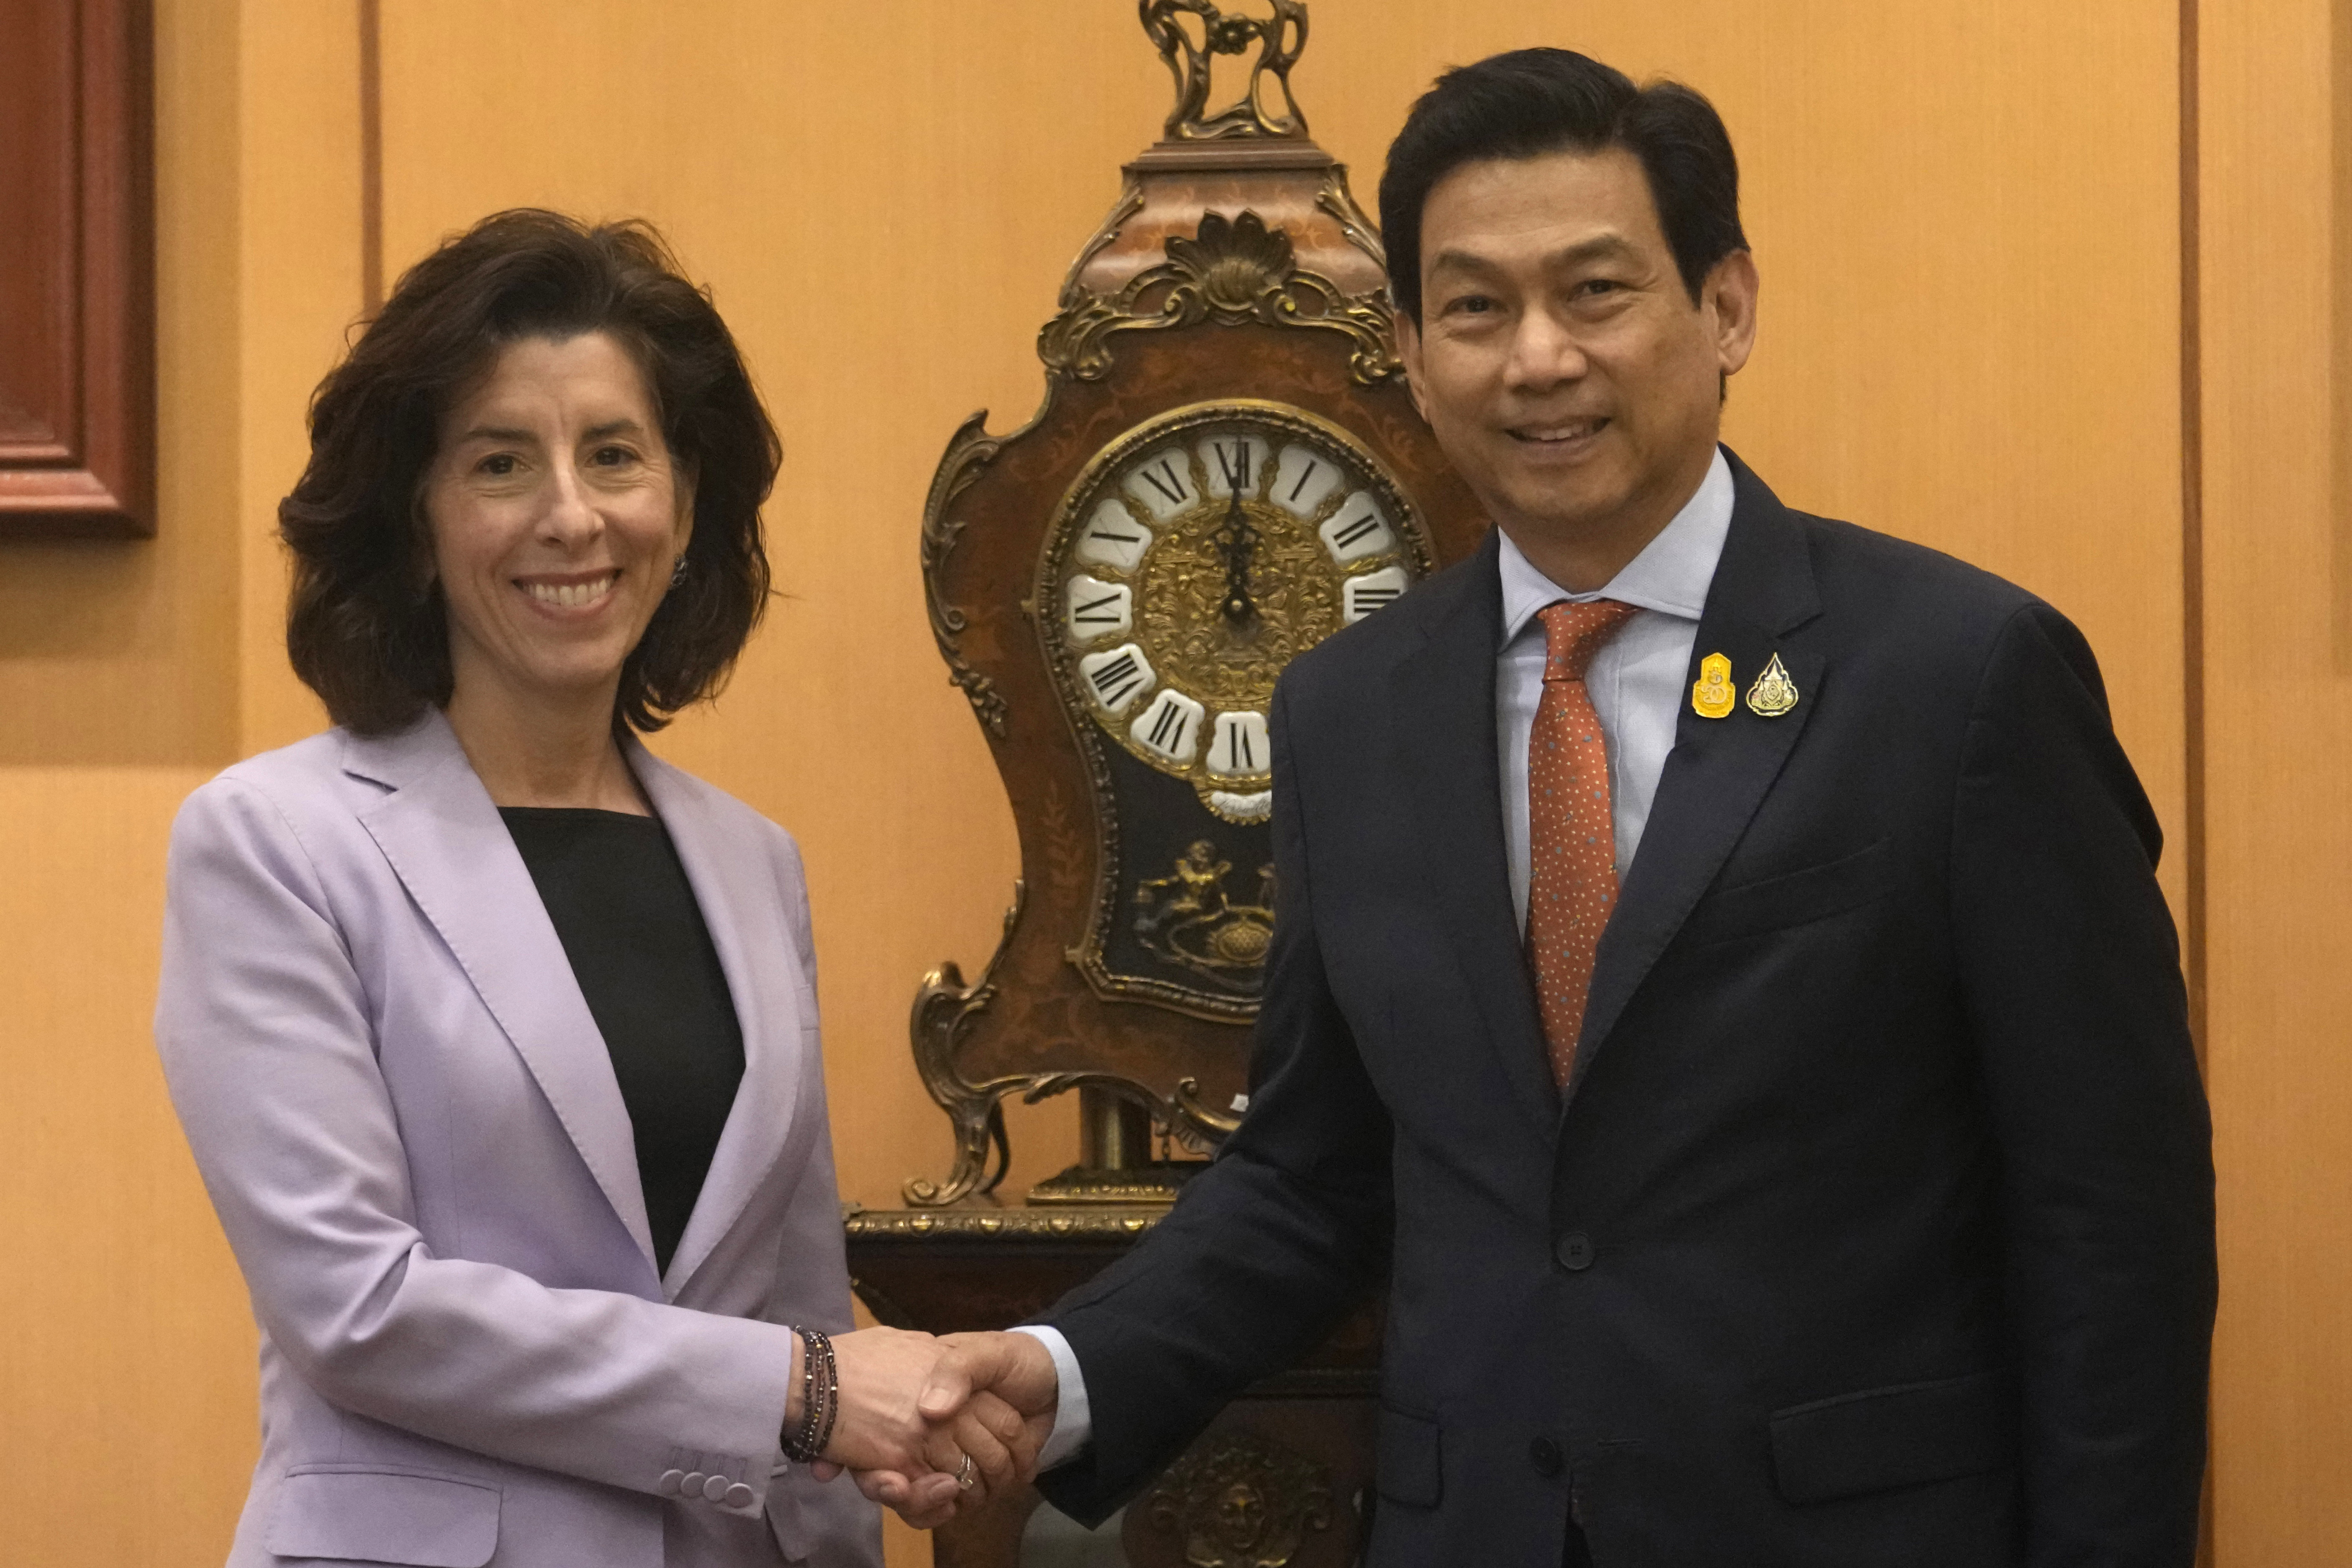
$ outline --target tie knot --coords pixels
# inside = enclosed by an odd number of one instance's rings
[[[1544,679],[1547,682],[1582,680],[1596,652],[1638,611],[1638,606],[1611,600],[1584,602],[1555,602],[1538,612],[1547,637],[1547,659]]]

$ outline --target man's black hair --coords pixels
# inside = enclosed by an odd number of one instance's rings
[[[1466,163],[1493,159],[1525,159],[1561,151],[1594,153],[1622,146],[1639,160],[1682,279],[1695,304],[1708,271],[1725,257],[1748,247],[1738,214],[1738,165],[1727,131],[1712,105],[1697,91],[1667,80],[1639,88],[1623,73],[1573,51],[1538,47],[1509,52],[1448,71],[1417,101],[1391,148],[1378,198],[1392,294],[1398,307],[1417,324],[1421,321],[1421,224],[1428,195],[1448,174]]]

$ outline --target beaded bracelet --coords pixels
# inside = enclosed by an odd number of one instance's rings
[[[803,1343],[803,1415],[797,1433],[782,1436],[781,1445],[786,1458],[803,1464],[817,1463],[830,1441],[838,1408],[837,1368],[828,1337],[820,1331],[804,1328],[798,1331]]]
[[[829,1447],[840,1409],[839,1380],[835,1356],[829,1336],[815,1331],[814,1337],[824,1363],[822,1389],[824,1415],[823,1426],[812,1446],[820,1457]]]

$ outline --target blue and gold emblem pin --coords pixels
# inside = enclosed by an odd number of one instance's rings
[[[1761,717],[1775,718],[1784,715],[1796,706],[1800,699],[1800,693],[1776,652],[1763,672],[1748,692],[1746,700],[1751,710]]]
[[[1731,679],[1731,665],[1727,656],[1713,652],[1701,660],[1699,678],[1692,687],[1692,708],[1698,716],[1711,720],[1719,720],[1730,716],[1736,705],[1737,692]]]

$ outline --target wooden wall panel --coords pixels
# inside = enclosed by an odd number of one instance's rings
[[[173,1116],[149,1037],[162,905],[161,865],[173,811],[209,768],[0,767],[0,1562],[38,1568],[215,1568],[223,1559],[256,1451],[256,1341],[243,1288]],[[136,1474],[120,1507],[91,1497],[101,1477]]]
[[[2213,1510],[2216,1561],[2226,1568],[2352,1563],[2352,1518],[2344,1507],[2347,1453],[2352,1451],[2352,1205],[2345,1201],[2352,1163],[2352,925],[2345,917],[2352,874],[2352,668],[2334,634],[2345,595],[2352,469],[2346,468],[2348,384],[2337,372],[2352,318],[2345,272],[2352,258],[2352,181],[2347,178],[2347,16],[2342,0],[2257,0],[2201,8],[2202,283],[2210,871],[2209,1080],[2216,1111],[2223,1290],[2215,1362]]]
[[[239,755],[282,746],[326,727],[323,707],[293,676],[285,653],[284,605],[289,580],[289,556],[276,535],[276,509],[308,459],[307,410],[313,389],[341,356],[363,304],[362,106],[360,93],[361,0],[244,0],[239,42],[241,79],[240,196],[238,494],[235,540],[238,581],[237,681]]]
[[[150,9],[148,0],[0,0],[0,531],[145,534],[152,531],[154,442]]]

